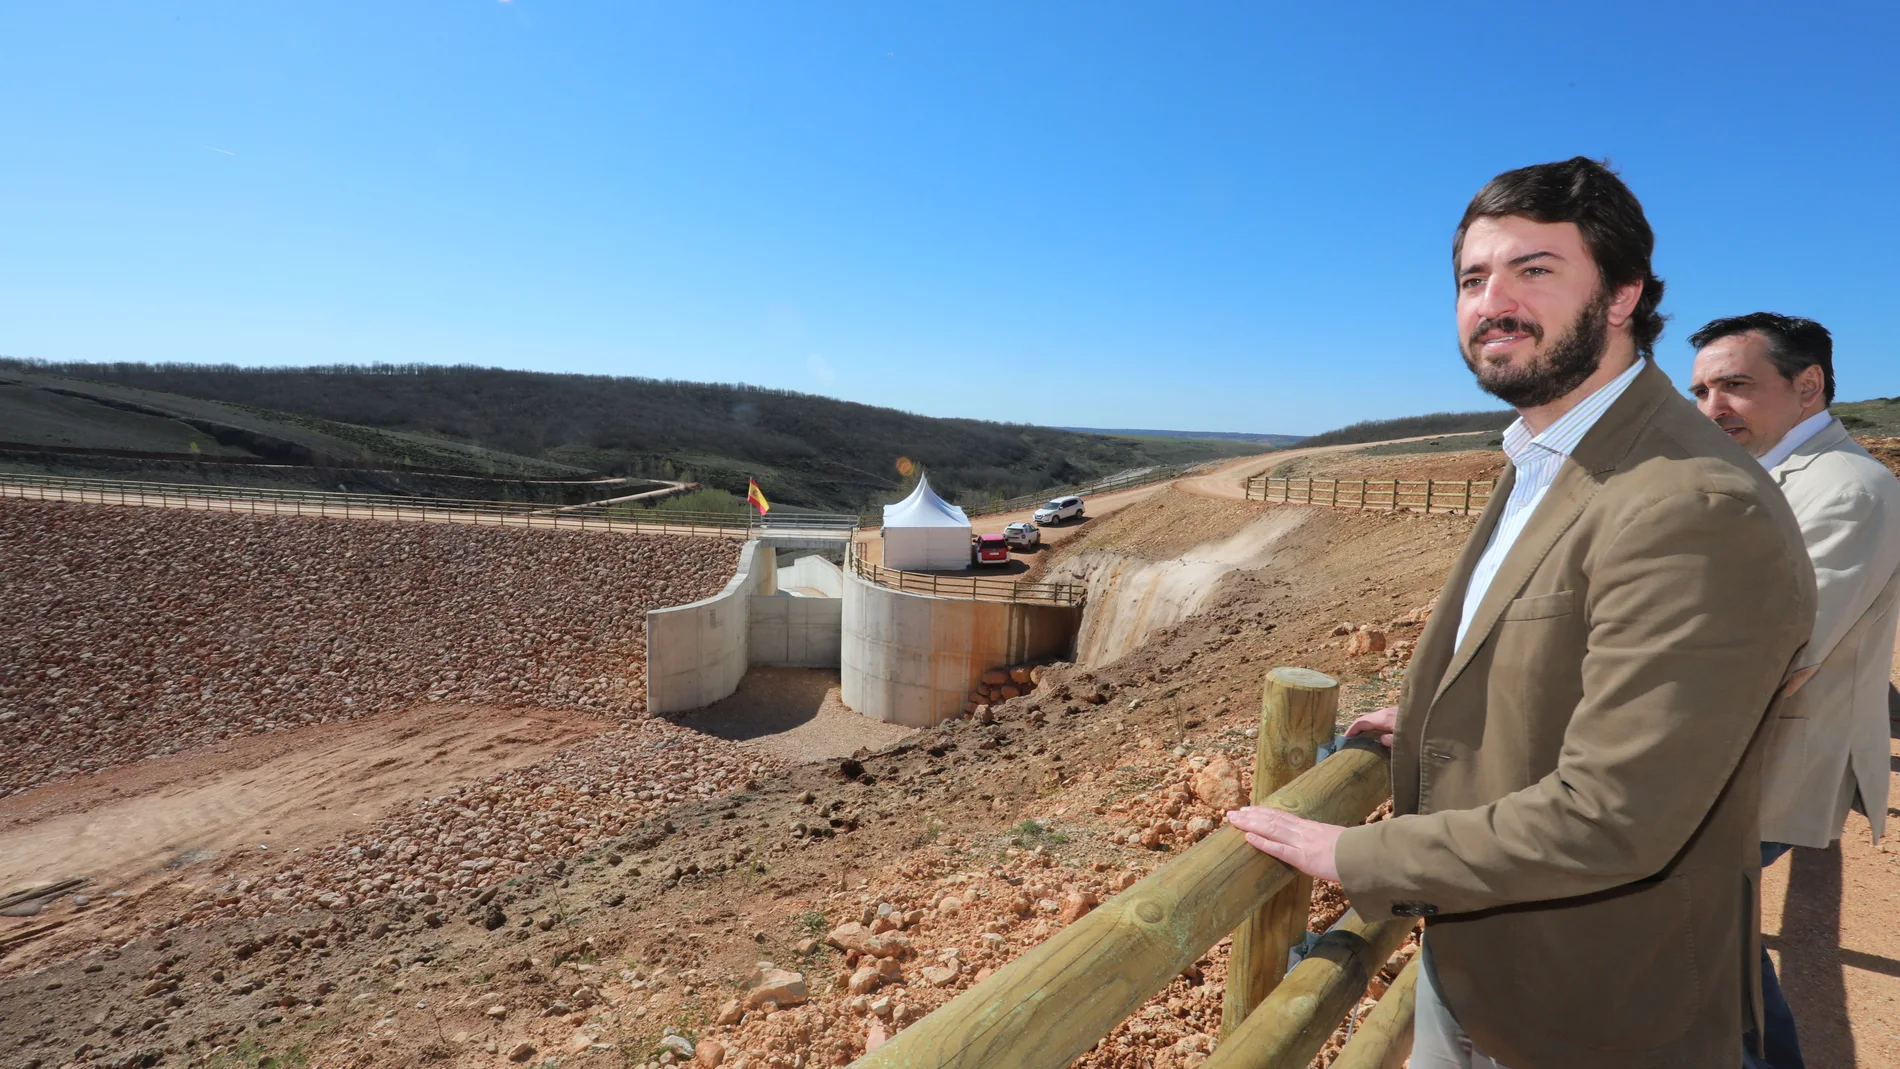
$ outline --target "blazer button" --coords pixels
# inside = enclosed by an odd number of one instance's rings
[[[1434,904],[1419,902],[1397,902],[1392,905],[1391,910],[1394,916],[1407,917],[1432,917],[1437,915],[1439,910]]]

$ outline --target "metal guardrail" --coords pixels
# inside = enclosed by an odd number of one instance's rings
[[[887,568],[862,559],[854,539],[847,552],[847,564],[853,574],[880,587],[897,591],[952,599],[1034,603],[1069,606],[1082,604],[1087,589],[1083,584],[1027,582],[996,577],[916,572]]]
[[[747,515],[660,510],[628,504],[564,506],[536,503],[358,494],[257,487],[241,487],[92,479],[0,472],[0,496],[40,500],[165,507],[265,515],[281,515],[682,534],[748,538],[757,533],[777,531],[838,532],[847,535],[855,526],[855,517],[840,514],[794,513],[760,522]]]
[[[1497,480],[1388,480],[1280,479],[1256,476],[1246,480],[1245,497],[1250,500],[1361,510],[1430,512],[1469,515],[1484,509],[1495,489]]]
[[[1410,918],[1363,919],[1350,912],[1290,971],[1286,951],[1294,919],[1303,938],[1308,914],[1308,887],[1293,869],[1248,845],[1240,831],[1222,828],[854,1062],[853,1069],[1065,1069],[1229,932],[1234,932],[1220,1044],[1206,1064],[1211,1069],[1304,1069],[1417,922]],[[1315,737],[1333,729],[1338,683],[1314,671],[1278,668],[1267,677],[1257,745],[1255,802],[1329,823],[1357,824],[1389,795],[1390,754],[1377,745],[1357,741],[1315,765]],[[1410,1043],[1410,984],[1394,984],[1373,1014],[1380,1027],[1358,1030],[1341,1054],[1342,1064],[1394,1066]]]

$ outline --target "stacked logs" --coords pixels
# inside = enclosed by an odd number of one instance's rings
[[[1022,664],[995,668],[983,672],[974,688],[967,695],[963,710],[967,715],[979,715],[992,705],[1033,692],[1042,680],[1043,668],[1039,665]]]

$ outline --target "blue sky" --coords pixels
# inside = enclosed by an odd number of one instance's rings
[[[0,10],[0,353],[57,360],[184,360],[254,364],[415,361],[760,383],[924,412],[1075,425],[1311,433],[1355,419],[1488,406],[1455,355],[1448,236],[1467,198],[1498,170],[1579,153],[1610,157],[1649,209],[1672,322],[1658,351],[1666,371],[1687,378],[1687,334],[1709,317],[1765,308],[1817,317],[1835,331],[1842,398],[1899,395],[1900,21],[1885,5],[1615,4],[1511,6],[1024,3],[668,3],[465,0],[391,4],[13,3]]]

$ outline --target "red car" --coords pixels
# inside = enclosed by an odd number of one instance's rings
[[[999,534],[982,534],[973,537],[973,563],[977,565],[1007,565],[1009,558],[1006,536]]]

